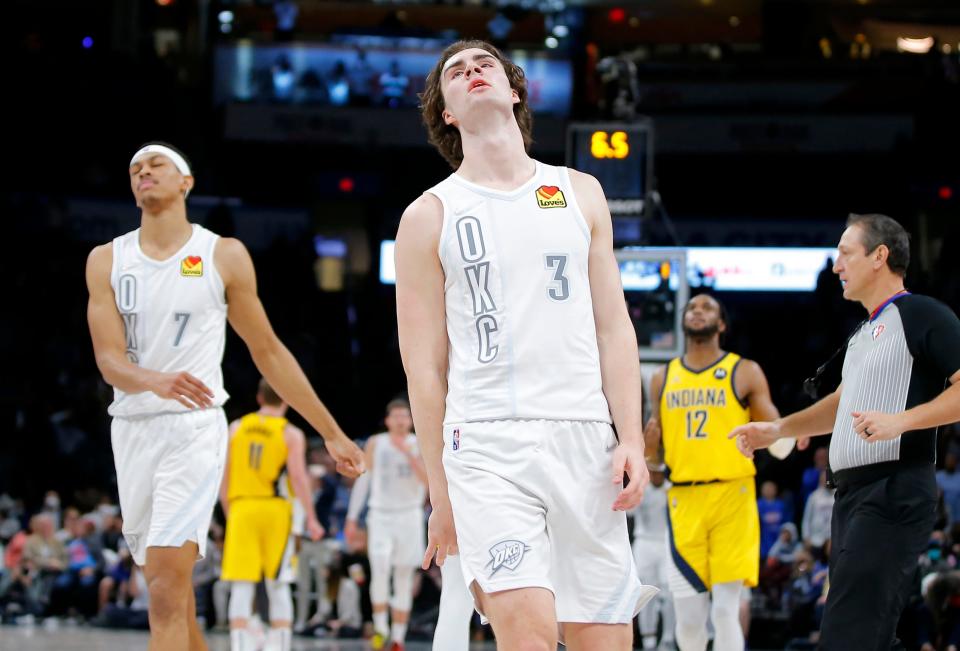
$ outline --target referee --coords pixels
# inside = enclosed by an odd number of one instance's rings
[[[837,491],[831,529],[830,587],[821,629],[820,648],[829,651],[898,649],[895,632],[919,556],[926,547],[934,523],[937,491],[934,466],[937,427],[960,420],[960,320],[947,306],[931,298],[908,293],[903,284],[909,261],[909,236],[899,223],[884,215],[851,215],[838,246],[838,254],[833,270],[842,281],[844,298],[861,303],[870,315],[849,338],[838,390],[806,409],[771,423],[752,423],[734,429],[730,435],[747,457],[783,437],[806,437],[831,433],[830,462]]]

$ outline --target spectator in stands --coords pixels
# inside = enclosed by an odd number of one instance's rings
[[[373,83],[377,73],[367,59],[367,52],[358,46],[356,50],[356,58],[350,67],[348,73],[350,96],[350,104],[356,106],[370,106],[373,90]]]
[[[336,106],[344,106],[348,104],[350,99],[350,86],[345,63],[341,60],[337,60],[328,77],[327,82],[327,90],[330,104]]]
[[[116,628],[125,628],[148,629],[148,592],[145,578],[141,569],[135,565],[128,549],[124,548],[120,553],[118,562],[100,582],[100,611],[95,623],[101,626]]]
[[[936,473],[937,484],[942,491],[944,500],[947,510],[948,526],[960,521],[960,474],[957,470],[958,457],[956,451],[948,451],[944,458],[944,468]]]
[[[361,587],[366,581],[366,576],[362,565],[354,563],[348,567],[348,576],[341,578],[338,590],[337,601],[338,618],[330,622],[331,629],[335,631],[338,638],[355,638],[360,637],[364,620],[361,608]]]
[[[53,520],[55,529],[60,528],[62,520],[61,515],[61,503],[59,495],[54,489],[46,492],[42,512],[50,515]]]
[[[801,483],[801,503],[805,504],[810,494],[814,492],[819,485],[821,473],[826,471],[828,467],[829,457],[828,447],[824,446],[816,449],[814,453],[814,465],[803,472]]]
[[[297,2],[293,0],[277,0],[273,7],[276,20],[275,33],[275,37],[278,42],[286,42],[292,40],[299,12],[299,8]]]
[[[74,537],[73,531],[76,523],[80,518],[80,513],[78,509],[74,507],[67,507],[63,512],[62,528],[54,534],[58,540],[65,545]]]
[[[66,544],[67,564],[63,572],[59,573],[54,581],[51,593],[49,615],[72,615],[77,614],[90,618],[97,612],[97,597],[99,577],[98,567],[101,561],[99,542],[94,542],[96,533],[95,524],[92,519],[84,517],[74,521],[72,525],[72,539]]]
[[[768,606],[777,610],[782,610],[788,605],[782,600],[783,593],[793,571],[794,562],[802,548],[798,538],[797,529],[793,523],[786,522],[781,525],[779,536],[771,547],[760,572],[760,587],[762,591],[768,598]]]
[[[758,500],[758,507],[761,531],[761,559],[766,559],[769,551],[776,541],[780,533],[782,524],[786,521],[786,505],[778,496],[778,487],[776,483],[768,480],[763,482],[761,486],[761,496]]]
[[[834,491],[826,486],[826,471],[822,470],[819,474],[819,486],[808,497],[805,505],[802,522],[803,541],[806,546],[812,549],[821,549],[830,535],[831,521],[834,502]]]
[[[396,108],[403,105],[410,83],[409,77],[401,72],[398,60],[393,60],[390,64],[389,70],[381,74],[379,79],[379,83],[381,90],[381,98],[384,105],[391,108]]]

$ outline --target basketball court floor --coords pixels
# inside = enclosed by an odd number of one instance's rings
[[[26,627],[22,626],[0,626],[0,648],[4,651],[138,651],[147,649],[147,633],[136,631],[116,631],[94,628],[61,626],[58,630],[48,630],[41,626]],[[361,640],[328,640],[293,637],[292,651],[370,651],[369,642]],[[206,637],[210,651],[229,651],[229,637],[222,633],[208,633]],[[406,645],[407,651],[431,651],[431,644],[426,642],[410,642]],[[495,651],[494,643],[472,644],[471,651]]]

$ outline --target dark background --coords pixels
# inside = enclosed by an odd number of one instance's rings
[[[545,2],[398,4],[302,2],[294,34],[278,33],[272,3],[146,0],[16,0],[5,4],[4,159],[0,205],[4,222],[7,308],[0,326],[3,366],[0,382],[0,488],[35,505],[51,487],[75,500],[85,489],[114,490],[106,406],[111,398],[95,367],[85,319],[84,263],[90,248],[137,226],[138,215],[128,187],[127,162],[140,143],[157,139],[174,143],[191,157],[197,185],[188,205],[191,217],[226,236],[236,232],[253,252],[263,301],[277,331],[301,362],[322,398],[351,436],[367,436],[378,428],[385,403],[406,388],[396,343],[394,289],[378,282],[379,241],[392,238],[404,206],[451,171],[429,146],[393,144],[363,121],[394,121],[398,132],[420,128],[415,108],[288,107],[269,102],[219,105],[213,103],[213,48],[228,40],[323,42],[344,34],[481,37],[509,47],[540,50],[558,20],[570,28],[554,52],[573,61],[574,79],[570,120],[624,119],[608,99],[632,76],[639,86],[630,103],[635,115],[652,116],[655,133],[655,182],[683,245],[835,246],[849,212],[883,212],[901,221],[913,233],[913,261],[907,286],[960,308],[960,224],[958,217],[960,129],[960,6],[948,1],[648,0],[627,4]],[[840,344],[863,310],[842,300],[837,279],[825,273],[816,293],[720,293],[733,318],[728,347],[761,362],[782,412],[806,406],[800,383]],[[252,408],[257,374],[241,341],[230,333],[224,363],[231,419]],[[348,243],[341,290],[324,292],[317,284],[316,235]],[[534,156],[551,164],[564,164],[562,119],[536,118]],[[637,244],[671,244],[663,212],[650,211]],[[793,478],[809,460],[807,453],[780,464],[762,461],[761,473]],[[927,55],[896,52],[896,35],[936,37]],[[507,35],[494,39],[487,26],[498,13],[513,23]],[[629,71],[618,80],[602,82],[603,61]],[[269,128],[238,127],[238,111]],[[223,33],[218,14],[233,11],[230,33]],[[167,51],[156,46],[158,33],[176,41]],[[287,128],[293,110],[301,126]]]

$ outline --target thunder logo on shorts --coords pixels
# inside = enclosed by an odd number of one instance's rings
[[[505,567],[509,570],[515,570],[520,564],[525,553],[531,549],[530,547],[521,541],[513,540],[508,540],[495,544],[489,551],[491,559],[487,566],[491,568],[490,579],[502,568]]]

